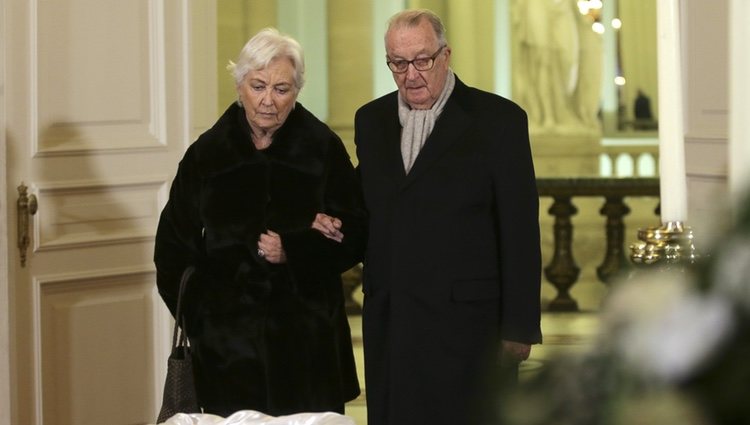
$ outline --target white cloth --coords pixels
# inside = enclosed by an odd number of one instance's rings
[[[401,149],[405,172],[408,174],[416,158],[433,128],[437,119],[442,111],[455,85],[455,77],[453,71],[449,69],[443,90],[437,100],[430,109],[411,109],[399,93],[398,98],[398,113],[400,122],[402,127],[401,140]]]
[[[352,418],[332,412],[314,413],[303,413],[274,417],[266,415],[260,412],[249,410],[244,410],[236,412],[227,418],[222,418],[218,416],[210,414],[190,414],[178,413],[162,424],[164,425],[356,425]]]

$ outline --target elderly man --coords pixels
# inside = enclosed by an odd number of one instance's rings
[[[450,69],[451,50],[440,18],[428,10],[407,10],[392,16],[385,38],[386,60],[399,90],[367,103],[356,112],[355,139],[363,190],[369,215],[369,237],[364,265],[364,335],[368,425],[477,424],[492,403],[489,381],[501,358],[515,365],[529,356],[531,344],[540,343],[540,259],[537,193],[525,112],[510,100],[464,85]]]

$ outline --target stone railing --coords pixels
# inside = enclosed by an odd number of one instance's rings
[[[537,184],[540,197],[551,197],[553,201],[547,212],[555,219],[552,230],[553,240],[553,252],[551,260],[544,268],[544,275],[557,291],[556,297],[547,306],[547,311],[578,311],[578,303],[570,294],[571,287],[578,281],[580,270],[573,256],[573,226],[571,217],[579,211],[572,201],[575,197],[591,197],[602,198],[604,202],[598,213],[606,217],[603,242],[604,259],[596,269],[596,275],[600,281],[607,283],[630,268],[631,263],[626,254],[624,217],[631,212],[625,201],[625,197],[659,197],[659,178],[537,178]],[[361,283],[361,266],[349,270],[343,276],[347,314],[361,314],[361,307],[352,296]]]
[[[574,197],[595,197],[604,199],[604,203],[598,213],[606,217],[604,246],[605,252],[603,262],[596,268],[596,275],[602,282],[607,283],[630,268],[631,263],[626,254],[623,217],[630,213],[630,208],[624,202],[625,197],[659,197],[659,182],[657,178],[539,178],[537,182],[540,197],[550,197],[554,200],[548,211],[554,218],[553,231],[554,249],[551,261],[544,268],[545,278],[557,289],[557,295],[549,304],[548,311],[578,311],[578,303],[570,296],[570,288],[577,282],[580,271],[572,255],[573,233],[573,225],[571,219],[578,211],[573,202]]]

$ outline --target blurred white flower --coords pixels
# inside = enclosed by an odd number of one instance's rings
[[[667,382],[678,382],[686,377],[712,354],[733,328],[732,306],[729,299],[713,294],[701,294],[683,273],[657,272],[632,279],[613,290],[603,314],[603,342],[617,352],[634,373],[642,374],[645,379],[652,378]]]
[[[716,265],[714,269],[714,274],[711,278],[713,289],[735,301],[741,307],[750,313],[750,239],[745,237],[731,239],[726,245],[716,260]]]

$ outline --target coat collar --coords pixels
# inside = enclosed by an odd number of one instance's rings
[[[231,105],[216,124],[210,137],[211,142],[208,146],[215,144],[222,147],[216,149],[210,149],[212,174],[232,171],[236,168],[270,161],[278,165],[299,170],[306,173],[317,174],[323,172],[323,162],[327,143],[332,135],[331,131],[298,102],[282,126],[276,133],[270,146],[262,151],[256,150],[251,140],[251,130],[242,108],[235,104]]]

